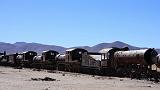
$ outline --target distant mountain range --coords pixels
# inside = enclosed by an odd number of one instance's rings
[[[26,51],[32,50],[38,52],[39,54],[43,51],[48,50],[53,50],[57,51],[61,53],[64,53],[67,48],[61,46],[51,45],[47,45],[36,43],[31,43],[21,42],[17,42],[13,44],[8,43],[0,42],[0,52],[6,51],[8,53],[16,53],[16,52],[20,53]],[[143,47],[138,47],[127,44],[119,41],[114,41],[116,42],[108,43],[101,43],[91,47],[89,46],[79,46],[79,48],[83,48],[89,51],[93,52],[97,52],[101,50],[102,49],[106,48],[117,47],[121,48],[126,46],[130,48],[129,49],[133,50],[136,49],[140,49]],[[158,49],[157,50],[160,54],[160,49]],[[72,47],[70,48],[74,48],[76,47]]]
[[[32,50],[33,51],[37,51],[35,52],[41,53],[42,51],[49,50],[55,50],[61,53],[65,51],[67,49],[65,48],[60,46],[52,45],[47,45],[36,43],[31,43],[21,42],[17,42],[13,44],[8,43],[0,42],[0,52],[6,51],[8,53],[14,53],[18,52],[19,53],[26,51]]]

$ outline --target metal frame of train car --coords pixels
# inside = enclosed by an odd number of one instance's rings
[[[32,62],[31,67],[40,69],[44,69],[55,70],[56,68],[56,62],[55,58],[59,53],[57,51],[51,50],[46,50],[48,51],[43,51],[42,55],[36,56],[33,58],[33,64]]]
[[[117,68],[117,74],[120,74],[117,76],[123,76],[141,78],[139,77],[143,78],[141,77],[145,78],[149,78],[148,77],[147,75],[151,75],[149,74],[153,72],[151,65],[158,63],[157,60],[156,56],[159,54],[153,49],[149,48],[150,49],[135,50],[125,51],[121,51],[115,52],[114,56],[115,62],[116,60],[115,64],[115,68]]]
[[[81,73],[91,74],[94,75],[92,74],[96,75],[100,75],[101,74],[100,70],[101,72],[101,66],[102,54],[101,53],[91,52],[87,52],[83,54],[83,57],[81,65]]]
[[[115,75],[116,72],[115,67],[114,53],[118,51],[126,50],[124,51],[128,50],[129,50],[129,49],[125,47],[126,48],[120,48],[122,49],[118,48],[112,47],[114,48],[106,48],[99,51],[101,53],[102,53],[101,67],[101,71],[102,75],[106,75],[111,76]]]
[[[7,59],[9,65],[15,67],[20,67],[21,65],[21,60],[20,60],[17,58],[19,54],[20,55],[22,54],[14,53],[16,54],[12,54],[6,55],[6,59]]]
[[[20,55],[19,56],[20,58],[18,59],[21,59],[21,65],[22,67],[26,67],[31,68],[31,63],[32,65],[34,56],[37,56],[37,52],[31,51],[28,51],[24,52]]]
[[[65,65],[64,64],[66,55],[64,54],[58,54],[55,59],[56,59],[56,64],[57,70],[64,71],[65,71]]]
[[[66,50],[65,56],[65,60],[63,61],[59,61],[57,62],[57,66],[58,68],[62,68],[63,67],[65,71],[74,72],[80,73],[78,72],[80,72],[82,59],[83,57],[82,58],[83,54],[83,53],[88,52],[87,50],[80,48],[74,48]]]

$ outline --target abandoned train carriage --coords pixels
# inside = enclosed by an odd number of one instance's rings
[[[159,54],[153,49],[144,49],[142,50],[137,50],[125,51],[121,51],[115,52],[114,57],[114,58],[116,61],[118,66],[123,65],[123,66],[126,65],[137,64],[146,65],[150,65],[158,63],[157,60],[156,56]]]
[[[43,62],[50,61],[55,61],[55,57],[59,54],[57,51],[51,50],[47,50],[49,51],[43,51],[42,55],[34,56],[33,60],[35,61],[33,62],[41,62],[39,61]]]
[[[52,50],[47,50],[49,51],[43,51],[42,55],[36,56],[34,56],[33,60],[33,64],[32,62],[31,67],[41,69],[54,69],[52,70],[56,69],[56,65],[55,56],[56,58],[57,54],[60,54],[56,51]]]
[[[82,55],[81,72],[83,73],[94,74],[100,75],[98,74],[100,74],[101,66],[102,54],[100,53],[91,52],[87,52]]]
[[[66,54],[60,54],[56,56],[56,58],[58,70],[62,70],[74,72],[88,73],[93,74],[99,74],[99,73],[101,66],[101,60],[102,56],[101,53],[89,52],[87,50],[79,48],[74,48],[66,50]]]
[[[89,52],[87,50],[79,48],[74,48],[66,50],[66,53],[65,62],[78,62],[76,61],[81,62],[82,62],[82,55],[87,52]]]
[[[118,51],[127,51],[130,49],[128,47],[120,48],[112,47],[114,48],[106,48],[99,51],[101,53],[102,53],[101,68],[101,73],[104,75],[114,75],[116,72],[115,66],[117,65],[115,65],[116,63],[116,62],[114,58],[114,53]]]
[[[47,50],[49,51],[43,51],[42,55],[43,59],[43,61],[54,61],[56,56],[59,54],[57,51],[51,50]]]
[[[3,54],[4,55],[0,55],[1,56],[3,56],[2,60],[1,61],[1,65],[16,66],[21,66],[21,65],[25,66],[29,66],[30,62],[31,64],[33,60],[33,57],[37,55],[37,53],[33,51],[26,51],[28,52],[24,52],[20,54],[17,53],[13,54],[8,54],[7,56],[5,51]]]
[[[62,60],[57,60],[58,62],[57,63],[57,67],[60,69],[62,69],[66,71],[75,72],[80,72],[80,69],[83,56],[84,53],[89,52],[87,50],[79,48],[74,48],[66,50],[65,56],[64,54],[63,56],[61,55],[57,56],[57,59],[61,59]],[[63,61],[64,58],[64,63]]]
[[[23,55],[21,54],[15,53],[17,54],[12,54],[6,55],[6,60],[9,62],[7,62],[10,66],[14,66],[17,67],[21,65],[21,59],[19,59],[19,56]]]
[[[147,77],[145,76],[150,74],[148,73],[151,73],[155,70],[152,70],[152,65],[155,64],[159,63],[158,61],[157,63],[157,58],[156,58],[158,53],[153,49],[149,48],[150,49],[135,50],[125,51],[121,51],[115,52],[114,57],[114,58],[116,62],[115,64],[117,69],[117,73],[122,75],[123,76],[129,75],[131,76],[138,77],[136,76],[141,77],[139,76],[143,77]]]
[[[109,48],[101,50],[99,53],[88,52],[87,50],[79,48],[70,49],[66,50],[66,54],[60,54],[56,55],[55,59],[56,61],[56,67],[60,70],[75,72],[79,72],[86,73],[95,74],[112,75],[117,73],[118,70],[119,72],[120,67],[125,67],[126,65],[131,66],[136,66],[144,64],[140,62],[139,63],[140,58],[137,59],[134,54],[133,56],[132,53],[135,52],[136,52],[136,54],[142,55],[143,58],[149,58],[146,60],[151,60],[153,64],[154,63],[156,62],[154,57],[157,55],[156,51],[152,49],[142,50],[141,50],[138,52],[134,50],[128,51],[126,50],[130,50],[126,47],[124,48]],[[122,61],[124,61],[131,62],[127,64],[126,63]],[[127,56],[127,57],[127,61],[126,58],[126,57],[122,57],[120,56]],[[129,57],[128,54],[125,53],[125,52],[129,52]],[[118,55],[121,54],[123,53],[125,54],[123,55]],[[143,57],[143,55],[146,56],[148,57]],[[148,67],[149,64],[145,65]],[[121,65],[122,64],[124,65]],[[128,70],[128,67],[127,68]]]
[[[65,54],[60,54],[57,52],[52,50],[44,51],[41,56],[37,56],[37,53],[33,51],[28,51],[20,54],[16,53],[16,54],[5,55],[5,53],[1,53],[0,56],[1,65],[3,60],[5,63],[9,63],[9,64],[14,66],[14,65],[32,68],[45,69],[54,69],[67,71],[74,72],[78,72],[90,74],[106,75],[119,76],[128,76],[132,75],[132,76],[136,75],[136,77],[139,76],[146,75],[146,76],[151,74],[150,72],[154,71],[149,67],[153,64],[157,64],[157,66],[160,65],[160,55],[157,55],[157,52],[153,49],[133,50],[127,51],[129,50],[127,47],[123,48],[118,48],[112,47],[114,48],[108,48],[104,49],[99,52],[88,52],[87,50],[79,48],[68,49]],[[157,75],[155,74],[152,73],[153,75]]]
[[[21,65],[25,67],[31,67],[32,62],[33,64],[33,59],[36,55],[37,57],[37,52],[31,51],[25,51],[27,52],[23,52],[20,56],[19,54],[17,59],[20,60],[21,60]]]
[[[33,57],[36,56],[37,56],[37,52],[31,51],[26,51],[28,52],[23,52],[22,55],[22,59],[21,57],[22,61],[26,61],[31,62],[33,61]]]

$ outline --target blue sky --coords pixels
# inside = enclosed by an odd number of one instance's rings
[[[24,41],[25,42],[34,42],[53,45],[58,45],[68,47],[75,46],[79,46],[86,45],[91,46],[95,45],[99,43],[106,42],[122,41],[129,44],[136,46],[145,47],[151,47],[160,48],[159,36],[160,30],[160,0],[0,0],[0,29],[1,35],[0,42],[7,42],[12,43]]]

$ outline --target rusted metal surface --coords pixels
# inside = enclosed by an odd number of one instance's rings
[[[30,60],[28,61],[33,60],[33,57],[38,55],[37,54],[37,53],[33,51],[28,51],[23,53],[24,56],[24,60]]]
[[[114,53],[118,51],[123,51],[128,50],[128,47],[124,47],[126,48],[108,48],[100,50],[99,52],[102,53],[102,57],[101,64],[102,67],[114,67],[115,65],[114,57]]]
[[[125,65],[130,64],[139,64],[146,65],[155,64],[157,60],[156,61],[157,52],[153,49],[144,49],[142,50],[135,50],[125,51],[121,51],[115,52],[114,57],[114,58],[117,62],[117,64],[121,64],[124,65],[127,64]]]
[[[84,55],[82,61],[82,66],[94,67],[99,68],[101,67],[102,54],[100,53],[98,53],[88,52],[86,56],[85,54],[86,57],[84,59]]]
[[[43,51],[42,56],[43,56],[42,60],[43,58],[43,61],[51,61],[55,60],[56,55],[60,54],[56,51],[52,50],[47,50],[49,51]]]
[[[76,62],[74,61],[81,62],[82,60],[82,56],[85,52],[89,52],[87,50],[80,48],[72,48],[74,49],[70,49],[66,50],[65,62]]]

